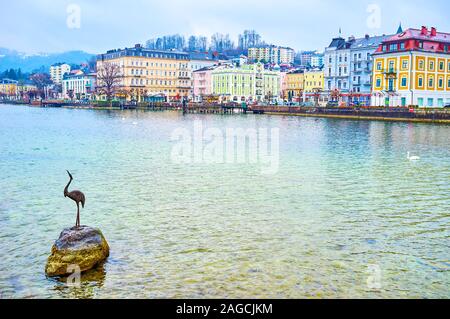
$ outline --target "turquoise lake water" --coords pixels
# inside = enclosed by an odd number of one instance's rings
[[[440,125],[245,115],[183,115],[175,112],[105,111],[30,108],[23,106],[0,106],[0,298],[364,298],[450,298],[450,126]],[[177,164],[170,159],[174,144],[170,137],[174,130],[181,128],[192,130],[195,121],[212,128],[280,128],[279,171],[272,175],[261,174],[259,165],[252,164]],[[83,276],[82,287],[75,288],[45,277],[44,269],[52,244],[62,230],[75,224],[76,205],[62,196],[67,180],[66,168],[72,172],[75,179],[70,189],[81,189],[87,196],[86,208],[81,212],[81,223],[101,228],[111,247],[111,256],[102,267]],[[422,158],[416,162],[407,161],[407,151]],[[368,285],[376,277],[376,287]]]

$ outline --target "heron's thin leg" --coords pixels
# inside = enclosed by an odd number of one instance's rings
[[[80,226],[80,215],[79,204],[77,201],[77,218],[76,227],[79,228]]]

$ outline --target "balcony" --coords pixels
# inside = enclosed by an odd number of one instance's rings
[[[397,78],[397,70],[393,68],[388,68],[390,69],[386,69],[382,72],[384,73],[386,77],[393,78]]]

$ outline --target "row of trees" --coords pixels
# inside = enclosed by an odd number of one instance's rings
[[[163,50],[174,50],[172,49],[183,51],[206,51],[210,50],[222,52],[233,50],[241,50],[243,54],[249,47],[257,46],[265,44],[260,35],[254,30],[246,30],[241,34],[239,35],[237,45],[231,39],[229,34],[216,33],[212,35],[210,39],[205,36],[195,36],[193,35],[189,36],[187,42],[185,37],[179,34],[165,36],[151,39],[146,42],[146,47],[150,49]]]
[[[7,79],[19,81],[24,81],[30,78],[30,74],[28,73],[24,73],[20,68],[18,69],[12,69],[6,70],[0,73],[0,79]]]

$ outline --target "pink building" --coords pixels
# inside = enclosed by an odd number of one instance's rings
[[[194,102],[202,102],[202,97],[207,96],[212,94],[212,71],[218,66],[212,66],[210,67],[206,67],[193,72],[193,94]]]

